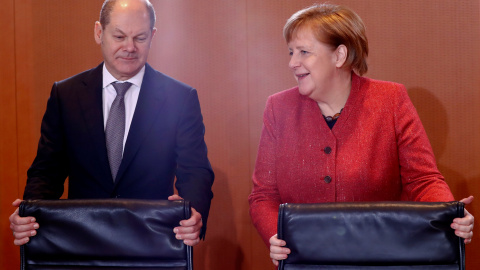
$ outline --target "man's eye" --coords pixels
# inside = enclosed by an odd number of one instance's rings
[[[123,36],[114,36],[115,39],[119,40],[123,39]]]
[[[289,51],[289,55],[292,56],[293,54],[293,52],[291,51]]]
[[[307,54],[308,52],[304,50],[301,50],[301,54]]]

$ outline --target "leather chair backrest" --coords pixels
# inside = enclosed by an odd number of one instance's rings
[[[301,269],[305,270],[316,269],[344,269],[353,270],[406,269],[465,270],[465,248],[463,240],[455,235],[450,225],[454,218],[464,216],[464,204],[459,202],[432,203],[414,202],[356,202],[352,203],[294,204],[280,204],[278,224],[278,238],[285,240],[291,252],[286,260],[280,261],[279,269],[292,270]]]
[[[31,216],[35,217],[40,226],[36,236],[30,238],[29,242],[21,247],[21,270],[60,270],[75,269],[90,270],[94,269],[109,270],[113,269],[132,270],[146,269],[151,270],[167,269],[172,270],[192,270],[192,248],[176,238],[173,232],[173,228],[179,225],[179,221],[190,218],[190,204],[186,201],[167,201],[116,199],[95,199],[93,200],[47,200],[25,201],[21,203],[19,210],[20,216]]]

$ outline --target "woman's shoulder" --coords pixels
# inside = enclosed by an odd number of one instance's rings
[[[383,107],[387,106],[391,106],[396,107],[399,103],[403,103],[404,101],[409,99],[407,89],[403,84],[391,81],[381,80],[364,77],[359,77],[359,84],[358,91],[356,91],[358,98],[361,98],[365,104],[376,104]]]
[[[397,92],[397,91],[405,89],[405,87],[403,84],[391,81],[382,80],[374,79],[366,77],[358,77],[360,88],[367,89],[373,91],[384,92],[388,92],[392,91]]]

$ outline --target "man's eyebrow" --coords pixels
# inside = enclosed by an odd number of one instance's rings
[[[114,32],[119,32],[123,35],[126,36],[126,35],[121,29],[117,28],[116,29],[115,27]],[[138,34],[135,35],[135,37],[143,35],[148,35],[148,31],[146,32],[142,32]]]
[[[114,32],[115,30],[115,32],[119,32],[123,35],[125,35],[125,33],[121,30],[119,28],[115,28]]]

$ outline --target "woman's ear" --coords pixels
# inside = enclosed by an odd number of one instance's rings
[[[336,66],[337,68],[341,68],[345,63],[347,59],[348,54],[348,50],[346,46],[342,44],[338,46],[335,51],[336,61]]]

